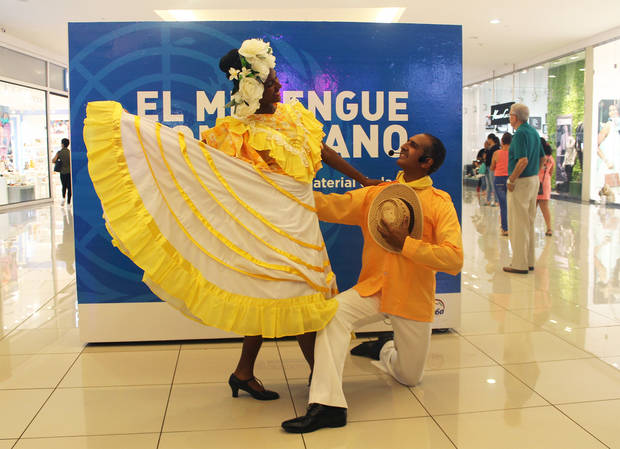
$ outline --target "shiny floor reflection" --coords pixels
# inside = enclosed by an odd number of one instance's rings
[[[225,379],[238,358],[239,343],[173,343],[84,346],[79,339],[71,210],[55,204],[1,213],[0,290],[0,448],[34,449],[43,448],[239,448],[457,448],[461,449],[510,448],[620,448],[617,420],[620,408],[620,210],[591,205],[551,201],[554,236],[545,237],[542,216],[537,217],[535,270],[527,275],[506,274],[500,269],[510,261],[510,241],[499,235],[499,210],[479,204],[474,190],[464,190],[463,227],[466,260],[463,272],[461,323],[450,333],[433,335],[424,381],[414,388],[403,387],[376,369],[368,360],[354,357],[345,363],[345,389],[350,401],[349,423],[344,429],[328,429],[304,436],[284,434],[279,427],[282,420],[305,411],[308,369],[296,344],[291,341],[266,342],[256,366],[256,375],[281,394],[280,400],[263,404],[244,395],[233,399]]]

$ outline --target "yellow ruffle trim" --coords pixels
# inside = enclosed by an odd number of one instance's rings
[[[280,299],[258,298],[235,294],[224,290],[211,283],[166,240],[144,205],[131,178],[122,146],[120,126],[122,107],[119,103],[106,101],[88,103],[84,129],[84,140],[87,146],[88,168],[95,190],[101,201],[107,223],[115,245],[139,267],[144,271],[144,278],[161,299],[170,298],[170,303],[185,314],[207,325],[244,335],[262,335],[269,338],[300,334],[323,329],[336,312],[337,301],[329,300],[320,292],[305,296]],[[274,280],[274,292],[279,288]]]
[[[243,142],[242,137],[247,131],[248,135],[247,143],[256,151],[268,151],[270,156],[275,160],[284,173],[301,182],[308,183],[312,182],[317,171],[322,167],[321,158],[321,145],[324,135],[323,126],[299,101],[292,104],[279,104],[275,114],[255,114],[243,119],[232,116],[217,119],[217,126],[225,127],[229,132],[238,136],[237,142]]]

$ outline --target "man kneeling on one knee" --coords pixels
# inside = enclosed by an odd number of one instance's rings
[[[324,329],[318,332],[315,347],[315,362],[309,397],[309,406],[306,415],[282,422],[282,426],[287,432],[298,433],[310,432],[325,427],[340,427],[346,425],[347,406],[342,387],[343,370],[352,330],[390,317],[394,332],[394,338],[365,343],[364,355],[380,360],[381,367],[403,385],[413,386],[421,381],[425,361],[429,348],[435,300],[435,273],[440,271],[455,275],[460,272],[463,262],[461,230],[457,215],[450,197],[446,192],[433,188],[429,175],[438,169],[445,159],[446,150],[441,141],[430,134],[419,134],[410,138],[401,148],[397,163],[402,169],[395,182],[367,187],[342,194],[325,195],[315,191],[316,208],[321,221],[361,226],[364,238],[361,273],[358,282],[353,288],[337,295],[339,306],[336,315]]]

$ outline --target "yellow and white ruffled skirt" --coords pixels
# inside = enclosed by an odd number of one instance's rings
[[[155,294],[188,316],[210,326],[244,335],[261,335],[268,337],[295,335],[322,329],[335,313],[338,304],[330,299],[336,292],[335,278],[331,269],[315,211],[311,184],[299,182],[286,175],[262,172],[248,163],[232,157],[160,124],[125,112],[119,103],[106,101],[88,103],[84,132],[90,176],[102,204],[106,226],[112,237],[113,244],[145,272],[143,280]]]

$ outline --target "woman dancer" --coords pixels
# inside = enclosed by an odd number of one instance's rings
[[[231,100],[234,116],[218,119],[216,126],[202,135],[204,143],[189,139],[159,124],[127,114],[117,102],[96,102],[88,104],[84,135],[87,146],[91,178],[102,203],[107,226],[117,247],[145,271],[144,282],[159,296],[189,316],[205,324],[245,335],[241,358],[229,381],[234,398],[242,388],[258,400],[278,399],[278,394],[265,389],[254,376],[254,365],[263,337],[298,336],[303,353],[312,368],[314,331],[322,329],[335,313],[336,304],[328,299],[336,293],[335,282],[313,207],[312,180],[322,160],[365,185],[379,182],[367,179],[323,143],[322,125],[301,104],[286,105],[280,104],[280,85],[274,70],[275,61],[268,43],[252,38],[222,58],[219,66],[234,83]]]
[[[219,119],[215,127],[203,133],[202,140],[208,145],[251,163],[256,167],[287,175],[304,182],[310,181],[320,167],[319,159],[365,186],[380,182],[369,180],[340,157],[336,152],[321,141],[323,137],[322,126],[299,102],[291,105],[281,103],[280,90],[281,86],[274,67],[276,62],[267,44],[255,38],[244,42],[239,50],[233,49],[220,60],[220,68],[233,82],[231,106],[236,115]],[[267,391],[254,379],[253,368],[263,339],[261,335],[244,337],[242,354],[237,367],[229,380],[232,389],[241,388],[258,398],[267,395],[276,396]],[[298,343],[311,369],[313,365],[315,331],[297,336]],[[310,139],[310,147],[303,149],[308,156],[309,164],[300,164],[293,150],[288,150],[286,145],[294,145],[298,139]]]

